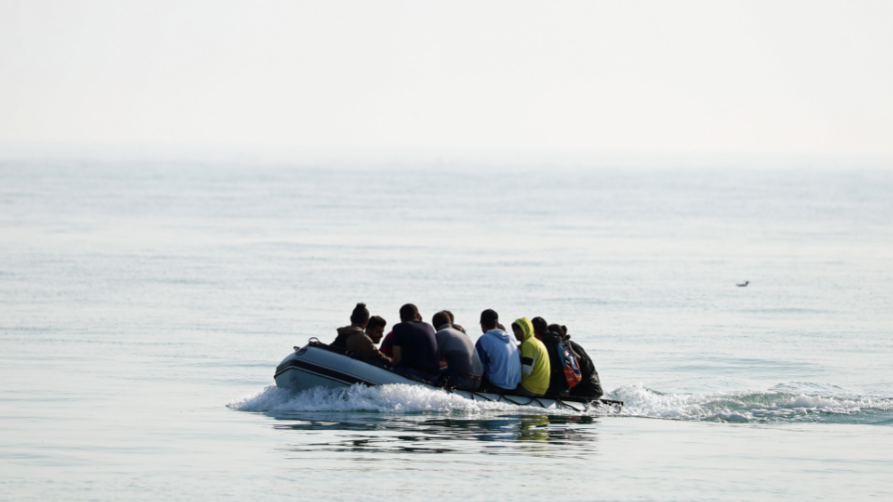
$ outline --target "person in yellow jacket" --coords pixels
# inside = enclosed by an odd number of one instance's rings
[[[520,350],[522,379],[516,390],[518,394],[541,398],[549,388],[551,372],[549,356],[545,345],[535,337],[532,322],[525,317],[516,320],[511,326],[516,338],[521,342]]]

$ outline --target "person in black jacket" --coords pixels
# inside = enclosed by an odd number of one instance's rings
[[[544,343],[548,354],[550,362],[550,379],[549,388],[546,395],[550,397],[556,397],[567,396],[569,389],[557,348],[558,344],[564,341],[559,333],[549,331],[547,322],[541,317],[535,317],[531,320],[534,330],[534,336]]]
[[[582,379],[577,385],[570,389],[569,396],[582,397],[592,399],[598,399],[604,394],[597,371],[592,360],[581,346],[570,339],[571,337],[567,333],[567,327],[562,325],[553,324],[548,326],[548,331],[559,333],[566,341],[575,355],[582,375]]]
[[[414,304],[406,304],[400,308],[401,323],[394,325],[392,338],[393,354],[393,366],[401,366],[400,371],[407,371],[426,380],[436,380],[440,371],[435,330],[431,325],[423,322],[417,308]]]

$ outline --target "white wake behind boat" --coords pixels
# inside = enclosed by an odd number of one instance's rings
[[[312,338],[309,343],[301,348],[295,347],[295,351],[284,359],[277,368],[274,377],[278,387],[298,392],[317,387],[337,389],[359,384],[370,386],[393,384],[421,385],[428,388],[451,393],[476,401],[500,402],[522,406],[529,406],[554,410],[572,410],[584,412],[601,408],[606,411],[610,408],[619,409],[624,403],[605,399],[593,400],[572,397],[556,399],[546,398],[533,398],[519,395],[450,389],[434,386],[408,375],[402,375],[395,372],[388,366],[352,357],[352,354],[342,349],[330,347]]]

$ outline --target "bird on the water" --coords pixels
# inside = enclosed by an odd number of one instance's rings
[[[748,286],[749,282],[749,280],[742,283],[735,284],[739,287],[744,287]]]

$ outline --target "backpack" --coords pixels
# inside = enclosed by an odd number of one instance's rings
[[[561,365],[560,369],[562,370],[568,386],[568,388],[572,388],[579,384],[582,379],[582,375],[578,361],[576,356],[566,341],[556,344],[556,347]]]

